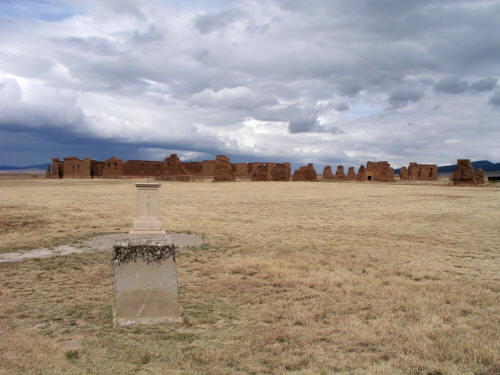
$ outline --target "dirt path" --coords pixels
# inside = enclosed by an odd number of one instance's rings
[[[45,258],[55,256],[63,256],[72,254],[99,251],[104,251],[111,250],[115,241],[119,238],[127,235],[125,234],[111,234],[96,237],[71,245],[62,245],[52,248],[40,248],[25,252],[13,252],[0,254],[0,263],[7,262],[15,262],[27,259]],[[169,235],[173,240],[177,248],[182,248],[188,246],[201,246],[204,242],[201,236],[193,234],[174,233]]]

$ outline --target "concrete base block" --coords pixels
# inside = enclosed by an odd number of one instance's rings
[[[182,316],[183,310],[178,301],[178,284],[176,271],[174,243],[166,236],[140,237],[129,236],[115,242],[113,250],[113,287],[114,293],[113,322],[114,326],[166,324],[183,324]]]

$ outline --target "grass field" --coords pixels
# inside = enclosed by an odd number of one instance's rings
[[[166,231],[205,234],[207,245],[177,254],[180,300],[185,310],[185,324],[181,328],[161,327],[112,328],[111,251],[0,264],[0,374],[442,374],[500,375],[500,186],[450,188],[444,184],[404,184],[237,182],[233,183],[164,183],[161,189],[161,213]],[[0,253],[64,244],[98,234],[128,232],[135,214],[135,189],[131,180],[56,180],[3,178],[0,182]]]

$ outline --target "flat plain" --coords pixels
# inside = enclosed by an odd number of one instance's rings
[[[441,181],[437,183],[401,184],[338,182],[305,182],[163,183],[161,190],[161,215],[166,231],[202,234],[207,243],[177,253],[180,301],[185,310],[183,327],[156,327],[112,328],[111,249],[107,251],[0,264],[0,374],[442,374],[500,375],[500,186],[452,187]],[[0,252],[20,251],[72,243],[101,234],[128,232],[135,214],[135,189],[132,180],[53,180],[5,177],[0,180]]]

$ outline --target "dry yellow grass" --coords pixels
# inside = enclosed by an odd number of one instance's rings
[[[110,253],[83,254],[0,265],[0,374],[262,374],[500,374],[500,187],[472,188],[425,184],[408,185],[341,183],[164,183],[161,192],[161,213],[167,231],[206,234],[209,246],[180,253],[177,258],[181,302],[185,309],[186,324],[180,329],[165,327],[111,329]],[[0,185],[0,252],[62,244],[98,233],[127,232],[134,216],[135,193],[132,181],[104,180],[1,180]],[[64,347],[67,340],[77,340],[78,348]]]

